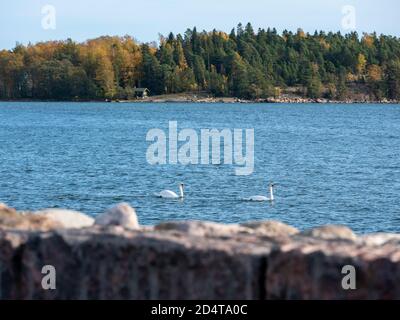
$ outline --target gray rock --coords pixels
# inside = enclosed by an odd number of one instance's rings
[[[327,241],[319,239],[310,244],[298,237],[293,243],[277,247],[269,257],[266,277],[267,299],[289,300],[294,299],[309,300],[345,300],[356,299],[360,300],[391,299],[398,299],[400,295],[398,284],[400,280],[400,263],[399,246],[389,245],[382,247],[376,247],[362,246],[350,241],[331,240]],[[342,286],[343,276],[342,271],[344,266],[354,266],[356,273],[356,290],[344,290]]]
[[[200,241],[198,237],[181,236],[166,232],[162,233],[154,232],[147,233],[138,231],[133,232],[126,230],[126,236],[95,228],[88,229],[66,229],[45,234],[31,233],[23,246],[13,249],[8,236],[0,233],[0,265],[4,266],[0,271],[4,277],[0,284],[0,298],[17,299],[125,299],[143,300],[152,299],[225,299],[236,300],[259,299],[262,295],[262,287],[258,284],[264,269],[264,257],[270,250],[266,244],[261,248],[241,242],[216,240]],[[53,265],[57,271],[57,290],[43,290],[41,286],[42,275],[41,270],[44,265]]]
[[[355,233],[349,228],[345,226],[335,225],[328,225],[314,228],[304,231],[300,233],[301,236],[312,237],[327,240],[339,240],[337,239],[356,241],[357,237]]]
[[[94,219],[80,212],[70,210],[58,209],[46,209],[39,211],[35,212],[36,215],[40,217],[44,217],[55,222],[59,224],[61,228],[73,229],[91,227],[94,223]]]
[[[400,244],[400,234],[379,233],[374,233],[376,234],[369,234],[360,236],[359,239],[360,243],[364,245],[373,246],[379,246],[390,243],[395,244]]]
[[[62,227],[59,223],[48,218],[43,216],[39,216],[31,213],[22,213],[18,212],[14,209],[9,207],[2,203],[0,205],[0,229],[12,229],[28,231],[46,231]]]
[[[121,203],[109,209],[104,213],[96,217],[95,222],[96,225],[105,226],[121,226],[127,229],[136,230],[140,228],[138,220],[135,209],[130,206],[129,204],[125,203]]]
[[[244,233],[248,233],[252,231],[246,228],[236,224],[221,224],[212,222],[198,221],[173,221],[159,224],[153,228],[157,231],[174,231],[184,233],[195,236],[204,237],[231,237],[236,234]]]
[[[16,210],[7,206],[5,203],[1,203],[0,201],[0,211],[9,211],[16,212]]]
[[[278,221],[256,221],[240,224],[247,228],[253,229],[257,234],[265,236],[271,237],[290,236],[299,233],[298,229]]]
[[[81,229],[61,229],[44,233],[16,230],[0,229],[0,299],[56,299],[61,300],[84,299],[121,299],[156,300],[183,299],[198,300],[295,299],[400,299],[400,244],[390,240],[381,245],[363,243],[340,240],[348,231],[342,233],[332,227],[314,229],[319,231],[310,233],[321,236],[322,229],[327,240],[316,237],[300,236],[287,237],[286,241],[278,241],[274,238],[259,237],[252,229],[257,228],[252,222],[249,227],[201,222],[173,222],[161,224],[154,229],[148,228],[132,231],[114,224],[109,228],[96,227]],[[41,270],[44,265],[53,265],[57,271],[57,290],[43,290],[41,283],[43,276]],[[347,265],[355,266],[357,274],[357,290],[343,290],[341,284],[343,279],[342,268]],[[385,237],[380,236],[374,238],[383,241]],[[394,239],[391,234],[386,239]]]
[[[13,215],[17,214],[17,211],[13,208],[8,207],[6,204],[2,203],[0,203],[0,214],[1,214],[0,218],[3,217],[9,216],[13,216]]]

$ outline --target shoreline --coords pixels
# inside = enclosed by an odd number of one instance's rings
[[[201,103],[215,104],[219,103],[226,104],[366,104],[378,104],[393,105],[400,104],[400,101],[394,100],[363,101],[357,100],[337,100],[321,99],[299,98],[273,98],[249,100],[230,97],[216,98],[200,98],[196,99],[190,98],[154,98],[150,97],[145,99],[115,100],[102,99],[96,100],[97,99],[83,100],[50,100],[45,99],[41,100],[33,99],[22,99],[0,100],[0,103],[5,102],[26,102],[41,103],[45,102],[62,103],[136,103],[140,104],[161,103],[178,103],[182,104]]]

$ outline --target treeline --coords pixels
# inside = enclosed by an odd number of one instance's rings
[[[134,97],[134,87],[147,87],[153,95],[172,93],[204,91],[216,96],[232,96],[251,99],[276,96],[287,87],[297,87],[307,97],[316,98],[345,99],[349,94],[349,85],[358,84],[367,90],[367,94],[376,99],[400,99],[400,40],[396,37],[372,34],[359,35],[355,32],[348,34],[316,32],[310,35],[299,29],[296,33],[285,31],[279,35],[275,29],[254,31],[250,23],[245,26],[240,25],[229,34],[220,31],[198,32],[195,28],[184,33],[161,38],[159,44],[140,44],[130,37],[103,37],[78,44],[71,40],[41,43],[26,46],[18,45],[11,51],[6,50],[0,51],[0,99],[128,99]]]

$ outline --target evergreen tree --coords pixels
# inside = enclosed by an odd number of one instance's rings
[[[167,37],[160,37],[160,45],[140,44],[130,37],[101,37],[78,44],[70,39],[63,41],[51,41],[28,46],[18,45],[12,50],[0,50],[0,99],[17,99],[21,98],[44,99],[92,99],[133,98],[134,87],[147,87],[153,95],[157,94],[202,91],[218,96],[231,96],[254,99],[275,96],[287,87],[312,98],[326,97],[333,99],[350,99],[355,88],[373,99],[400,99],[400,40],[396,37],[382,35],[378,37],[375,33],[359,35],[354,32],[349,34],[316,32],[309,34],[300,29],[295,33],[285,30],[280,34],[274,29],[260,29],[256,32],[250,22],[245,26],[240,24],[228,34],[217,30],[198,32],[196,28],[186,30],[183,35],[170,33]]]

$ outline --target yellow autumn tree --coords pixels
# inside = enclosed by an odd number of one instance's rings
[[[3,75],[3,77],[0,76],[0,84],[5,94],[8,98],[12,97],[12,89],[16,84],[16,79],[19,71],[23,66],[23,57],[20,55],[14,55],[8,51],[4,50],[0,52],[0,75]]]
[[[176,42],[174,46],[175,46],[174,51],[174,56],[175,62],[181,70],[185,70],[188,66],[184,53],[184,51],[181,43],[180,42]]]
[[[381,80],[382,80],[382,76],[383,76],[381,67],[377,65],[373,64],[369,66],[368,65],[367,76],[369,81],[373,82],[377,82]]]
[[[361,53],[360,53],[357,58],[357,64],[356,68],[357,70],[357,74],[358,76],[362,76],[365,72],[366,67],[367,63],[367,60],[365,56]]]
[[[302,30],[304,29],[298,28],[297,31],[297,36],[300,38],[306,38],[306,33]]]
[[[111,60],[113,65],[116,79],[115,80],[117,84],[123,87],[129,88],[133,88],[139,80],[140,76],[140,65],[142,61],[141,52],[140,48],[131,37],[127,36],[123,38],[115,38],[113,42],[108,47],[111,51]]]
[[[362,43],[366,45],[368,48],[372,48],[374,45],[374,36],[367,33],[364,33],[362,39]]]
[[[101,90],[104,97],[111,99],[116,93],[115,80],[114,69],[110,58],[107,51],[104,47],[95,45],[91,50],[91,55],[93,55],[94,61],[94,79],[98,85]]]

